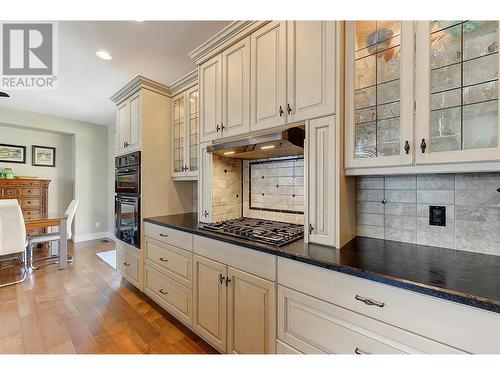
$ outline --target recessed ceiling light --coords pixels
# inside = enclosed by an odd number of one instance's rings
[[[112,58],[112,57],[108,52],[100,50],[96,52],[96,55],[102,59],[107,60],[111,60]]]

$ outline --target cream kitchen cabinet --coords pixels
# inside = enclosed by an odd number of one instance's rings
[[[201,93],[202,102],[201,107],[202,130],[201,135],[202,141],[208,141],[240,134],[248,132],[250,128],[250,38],[248,37],[227,49],[204,64],[200,67]]]
[[[116,154],[121,155],[139,150],[141,146],[140,101],[140,93],[136,93],[117,106],[117,133]]]
[[[338,246],[336,232],[336,227],[341,224],[337,221],[336,212],[337,203],[336,198],[338,188],[336,184],[338,169],[337,159],[338,155],[335,115],[308,121],[306,146],[307,162],[306,176],[307,192],[306,196],[308,200],[307,212],[305,216],[306,234],[306,241],[331,246]]]
[[[416,164],[425,164],[494,161],[500,160],[499,86],[498,81],[499,63],[498,52],[499,44],[498,21],[470,21],[417,21],[416,86]]]
[[[258,130],[332,114],[335,112],[336,36],[336,23],[331,21],[291,21],[287,22],[272,22],[252,34],[252,66],[251,85],[252,89],[251,120],[251,130]]]
[[[172,178],[175,180],[196,180],[198,177],[198,140],[199,122],[198,87],[195,86],[174,97],[172,101],[172,165]]]
[[[498,72],[499,68],[498,49],[499,42],[498,21],[421,21],[415,22],[401,21],[357,21],[346,23],[346,117],[345,162],[348,174],[407,173],[416,173],[497,170],[500,157],[500,137]]]
[[[199,67],[200,104],[200,142],[211,141],[221,137],[222,133],[222,55],[218,54]]]
[[[207,152],[208,143],[204,143],[200,145],[200,173],[198,187],[198,216],[200,222],[210,223],[212,219],[212,154]]]

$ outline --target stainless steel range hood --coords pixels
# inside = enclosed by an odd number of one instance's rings
[[[207,152],[226,157],[242,159],[259,159],[273,157],[304,155],[304,145],[305,131],[303,126],[291,128],[277,132],[261,135],[253,135],[240,139],[217,143],[207,146]]]

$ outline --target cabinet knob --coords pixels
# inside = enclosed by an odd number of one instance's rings
[[[220,127],[217,123],[216,125],[216,132],[219,132],[220,131]]]
[[[161,257],[158,259],[163,262],[168,262],[168,259]]]
[[[129,143],[128,142],[124,142],[123,146],[124,144],[124,148],[128,147],[129,145]]]
[[[203,217],[208,217],[209,213],[206,209],[203,214],[205,216]]]
[[[292,109],[289,103],[287,105],[287,113],[290,114],[292,113]]]
[[[312,224],[309,224],[309,234],[312,234],[314,230],[314,228]]]
[[[219,274],[219,281],[221,285],[222,285],[225,279],[225,277],[221,274]]]
[[[222,122],[221,124],[221,131],[224,131],[226,128],[223,124]]]
[[[128,267],[129,265],[130,267],[130,263],[124,262],[123,265]]]
[[[425,153],[426,148],[427,146],[425,140],[426,139],[422,139],[420,147],[423,154],[424,153]]]
[[[410,151],[410,145],[407,139],[405,142],[404,149],[406,154],[408,155]]]
[[[228,277],[226,277],[226,288],[228,285],[230,281],[231,283],[231,279]]]
[[[282,106],[280,104],[279,109],[279,116],[282,117],[284,113]]]

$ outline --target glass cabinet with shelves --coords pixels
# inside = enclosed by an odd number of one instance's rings
[[[346,166],[351,168],[390,165],[411,164],[412,160],[411,146],[413,142],[412,127],[412,70],[413,26],[412,22],[396,21],[354,21],[346,24]]]
[[[469,21],[439,21],[417,22],[416,87],[417,100],[416,131],[418,146],[416,153],[417,163],[471,162],[479,161],[490,161],[500,159],[500,148],[498,108],[498,73],[499,67],[498,50],[499,44],[498,21]]]
[[[199,122],[198,87],[195,86],[174,97],[172,101],[172,178],[178,180],[196,180],[198,176],[198,140]]]

